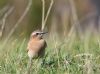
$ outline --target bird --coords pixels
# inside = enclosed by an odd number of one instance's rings
[[[29,65],[28,69],[29,68],[28,70],[30,70],[30,69],[32,65],[32,59],[39,57],[40,57],[40,58],[44,56],[45,52],[45,48],[47,47],[47,43],[46,42],[43,38],[43,35],[47,33],[48,32],[44,32],[40,30],[36,30],[34,31],[33,31],[30,37],[27,47],[27,51],[29,59],[29,64],[27,65]],[[28,72],[28,74],[29,74],[29,71]]]

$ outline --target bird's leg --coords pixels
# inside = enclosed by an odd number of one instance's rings
[[[27,66],[27,71],[28,69],[27,74],[30,74],[32,66],[32,58],[29,57],[28,65]]]
[[[34,70],[36,74],[38,74],[39,71],[41,67],[41,63],[38,61],[40,61],[39,56],[36,60],[35,58],[34,65]]]
[[[38,63],[39,61],[39,65],[38,65],[40,69],[43,65],[44,61],[44,59],[43,58],[39,58]]]

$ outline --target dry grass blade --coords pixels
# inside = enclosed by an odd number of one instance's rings
[[[9,12],[6,12],[2,20],[2,24],[0,32],[0,37],[2,37],[3,32],[6,22],[7,17],[10,15],[14,8],[15,7],[11,7],[8,11]]]
[[[2,48],[3,48],[13,33],[18,26],[22,21],[28,12],[32,4],[32,0],[29,0],[28,3],[28,4],[25,10],[22,14],[22,15],[19,19],[11,30],[9,34],[5,40],[2,46]]]
[[[7,5],[3,7],[0,11],[0,17],[9,9],[9,5]]]
[[[45,0],[42,0],[42,25],[44,25],[45,13]]]
[[[54,2],[55,1],[51,0],[51,2],[47,12],[46,16],[42,25],[42,30],[43,30],[45,26],[49,15]],[[43,1],[44,1],[45,0],[43,0]],[[43,17],[44,17],[44,16],[43,15]]]
[[[77,12],[76,9],[75,4],[73,0],[69,0],[71,8],[72,14],[71,12],[72,16],[72,25],[73,25],[68,35],[69,38],[73,33],[75,29],[75,27],[80,25],[78,18]],[[77,22],[77,23],[76,24],[76,22]],[[75,23],[75,24],[74,25],[74,23]]]

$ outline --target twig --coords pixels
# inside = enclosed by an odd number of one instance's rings
[[[44,25],[45,13],[45,0],[42,0],[42,25]]]
[[[11,30],[9,34],[5,40],[2,46],[2,48],[3,48],[11,36],[14,32],[15,30],[24,18],[28,12],[32,4],[32,0],[27,0],[29,1],[27,6],[24,12],[15,25]]]
[[[83,54],[78,54],[74,56],[74,58],[77,57],[88,56],[92,57],[94,55],[87,53],[81,53]]]
[[[77,11],[76,11],[75,4],[73,0],[69,0],[70,3],[70,6],[71,6],[71,11],[72,11],[72,20],[73,20],[73,23],[72,24],[74,24],[72,27],[69,33],[68,36],[70,38],[70,37],[74,31],[76,26],[79,26],[80,24],[78,19]],[[77,23],[76,23],[77,22]],[[75,23],[75,24],[74,23]]]
[[[79,26],[81,24],[79,23],[78,16],[77,16],[77,11],[76,10],[75,4],[73,0],[69,0],[70,6],[71,6],[71,15],[72,15],[72,26],[68,34],[67,39],[66,41],[63,42],[63,43],[66,43],[69,42],[69,40],[71,40],[72,39],[71,43],[69,44],[69,48],[68,49],[70,49],[71,46],[72,46],[73,40],[75,36],[75,34],[73,34],[74,33],[74,31],[77,31],[75,30],[76,26]],[[77,22],[77,23],[76,23]],[[73,38],[72,38],[73,37]]]
[[[7,5],[3,7],[0,11],[0,17],[9,9],[9,5]]]
[[[8,11],[9,12],[6,12],[2,20],[2,24],[0,32],[0,37],[1,37],[5,26],[7,17],[10,15],[14,8],[15,7],[11,7]]]
[[[55,1],[51,0],[51,2],[47,12],[46,16],[44,20],[44,22],[42,26],[42,30],[43,30],[45,26],[49,15],[54,2]]]

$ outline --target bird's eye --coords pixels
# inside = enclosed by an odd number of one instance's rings
[[[36,35],[39,35],[39,33],[36,33]]]

